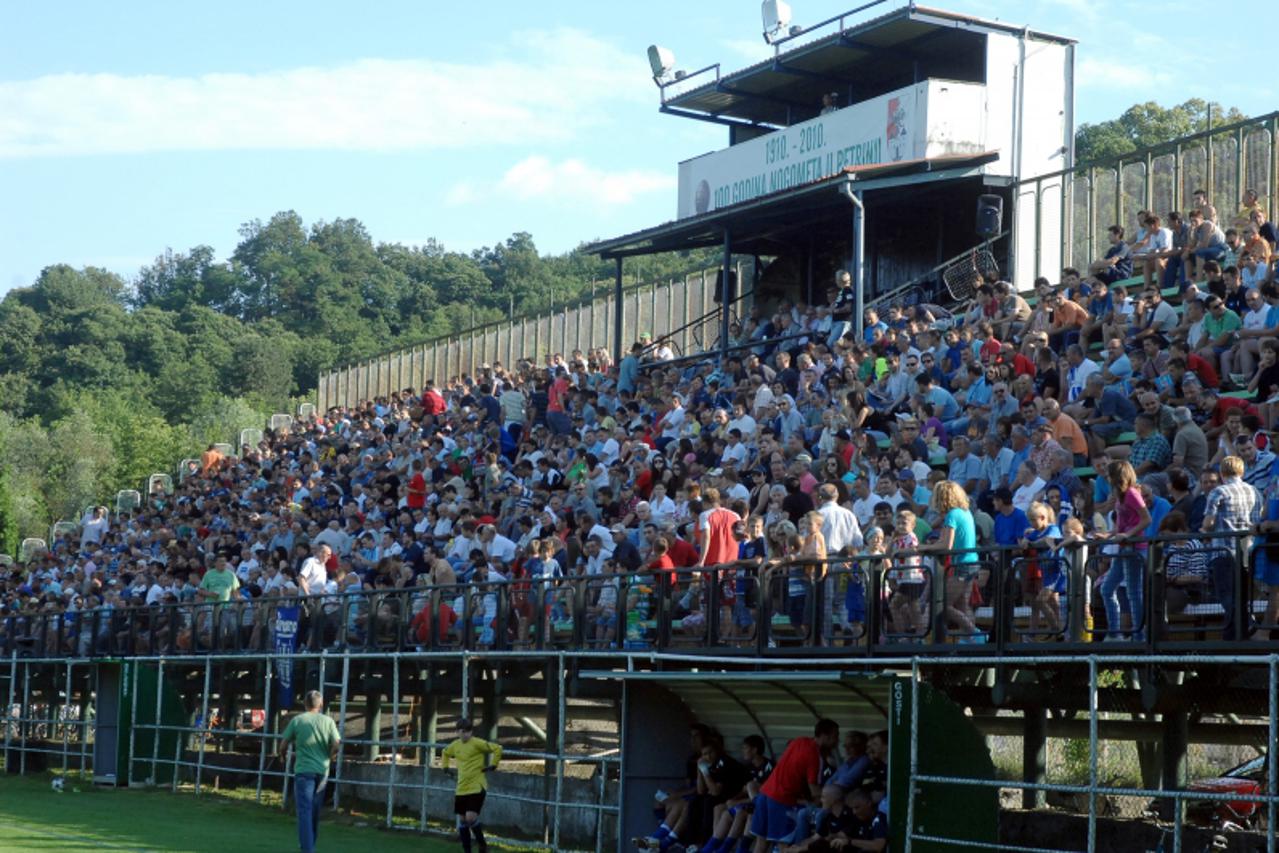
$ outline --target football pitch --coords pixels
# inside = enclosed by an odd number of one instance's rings
[[[103,789],[69,776],[62,793],[51,790],[51,776],[0,776],[0,851],[83,851],[96,850],[241,853],[285,853],[298,849],[293,818],[276,807],[257,805],[249,792],[247,802],[211,792],[201,796],[158,790]],[[344,851],[375,848],[381,853],[442,853],[461,849],[457,842],[411,832],[386,831],[377,817],[325,812],[317,851]],[[493,849],[515,849],[493,845]]]

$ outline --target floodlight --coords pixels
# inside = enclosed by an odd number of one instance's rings
[[[761,7],[763,26],[763,36],[766,42],[770,44],[781,34],[788,32],[792,17],[791,7],[783,0],[764,0]]]
[[[655,45],[649,45],[647,52],[654,81],[659,83],[669,76],[675,65],[675,58],[672,50]]]

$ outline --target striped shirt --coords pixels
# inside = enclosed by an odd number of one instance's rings
[[[1215,520],[1213,530],[1236,532],[1250,529],[1257,520],[1260,504],[1260,497],[1256,489],[1238,477],[1231,477],[1215,488],[1209,494],[1204,515]]]
[[[1223,552],[1216,548],[1211,549],[1205,548],[1202,542],[1193,539],[1169,543],[1164,552],[1166,573],[1168,577],[1189,576],[1208,579],[1209,575],[1208,564],[1211,557],[1219,555]]]

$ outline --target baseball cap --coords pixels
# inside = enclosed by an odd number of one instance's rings
[[[835,438],[847,441],[851,440],[851,436],[850,432],[846,429],[841,429],[836,432]]]
[[[614,524],[609,528],[611,533],[620,533],[624,534],[627,532],[627,528],[621,524]]]
[[[905,468],[898,471],[898,480],[905,479],[914,480],[916,479],[916,475],[913,469],[909,468]]]

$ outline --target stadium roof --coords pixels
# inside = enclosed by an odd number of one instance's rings
[[[846,168],[835,175],[701,214],[589,245],[584,249],[605,259],[693,249],[722,244],[726,228],[732,232],[732,248],[735,253],[766,255],[774,253],[796,230],[805,231],[816,222],[844,214],[851,220],[852,206],[839,190],[845,185],[854,190],[865,191],[978,176],[982,166],[999,158],[998,152],[985,152]]]
[[[1074,45],[1075,40],[1014,25],[912,4],[856,25],[847,21],[853,12],[821,22],[799,33],[779,40],[775,57],[722,77],[717,63],[662,87],[662,112],[730,124],[785,126],[811,118],[819,112],[823,94],[835,91],[848,98],[844,103],[861,101],[930,77],[973,82],[985,82],[984,36],[993,32]]]

